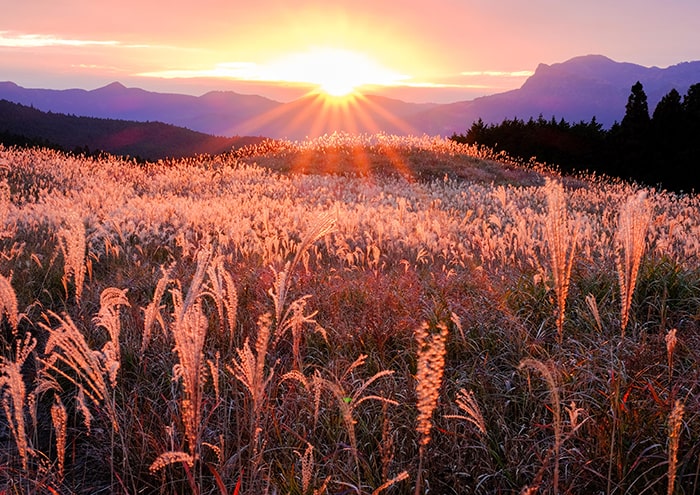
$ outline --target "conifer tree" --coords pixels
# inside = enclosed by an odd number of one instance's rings
[[[681,178],[685,160],[683,153],[686,138],[685,134],[686,120],[681,101],[681,96],[676,89],[672,89],[669,93],[662,97],[654,110],[652,120],[652,132],[651,141],[655,144],[652,151],[656,161],[654,169],[654,179],[658,180],[666,187],[677,188],[683,186]]]
[[[626,111],[619,128],[619,135],[615,138],[619,141],[616,145],[620,153],[618,165],[619,169],[618,173],[624,178],[632,178],[648,184],[658,182],[653,166],[653,161],[649,154],[650,147],[649,138],[651,123],[646,95],[641,82],[637,81],[632,87],[626,106]]]
[[[650,119],[646,94],[641,83],[638,81],[632,86],[630,95],[626,107],[626,112],[621,123],[621,126],[624,132],[634,135],[645,133],[648,129],[650,123]]]

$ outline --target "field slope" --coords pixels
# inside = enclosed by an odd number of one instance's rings
[[[268,142],[224,156],[140,164],[115,158],[80,159],[52,151],[0,148],[0,314],[2,321],[0,372],[0,487],[10,493],[397,493],[641,493],[690,493],[699,482],[700,434],[698,379],[700,300],[700,203],[695,196],[679,196],[591,177],[563,177],[536,164],[518,164],[486,151],[435,138],[334,135],[303,143]]]

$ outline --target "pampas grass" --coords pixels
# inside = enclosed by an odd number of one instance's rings
[[[467,421],[477,427],[478,431],[483,435],[487,434],[486,425],[480,408],[472,390],[467,391],[463,387],[458,393],[458,395],[455,401],[459,409],[465,413],[465,415],[445,415],[444,418],[462,419]]]
[[[117,386],[117,376],[121,363],[120,338],[121,329],[120,308],[130,306],[129,302],[126,296],[127,289],[107,288],[101,293],[100,300],[100,309],[97,315],[93,319],[96,325],[104,328],[108,331],[110,338],[108,342],[103,346],[102,351],[104,358],[104,365],[107,371],[112,389]]]
[[[667,495],[673,495],[676,478],[677,464],[677,459],[682,421],[684,413],[684,404],[677,399],[669,416],[668,423],[668,437],[669,441],[668,454],[668,476]]]
[[[229,346],[232,346],[236,328],[238,304],[238,296],[236,287],[233,278],[224,266],[224,261],[222,256],[217,256],[212,262],[207,271],[209,282],[211,289],[209,293],[216,305],[221,329],[223,330],[227,328]]]
[[[173,350],[179,359],[173,370],[174,379],[182,381],[182,395],[180,403],[180,415],[184,428],[189,458],[195,461],[199,458],[201,443],[203,389],[206,378],[206,360],[203,352],[207,326],[207,319],[202,310],[201,296],[204,279],[212,254],[209,248],[204,248],[196,256],[197,263],[195,273],[185,297],[179,288],[172,289],[174,310],[172,323],[169,328],[175,343]],[[180,457],[174,455],[166,458],[174,462]]]
[[[22,372],[23,365],[36,346],[36,341],[28,332],[23,339],[16,344],[14,361],[0,356],[0,391],[3,409],[10,429],[19,453],[23,469],[26,471],[27,467],[28,457],[31,451],[27,437],[25,423],[25,413],[26,389]]]
[[[162,276],[157,283],[151,303],[145,308],[143,308],[144,316],[144,323],[142,337],[142,342],[140,352],[142,355],[149,345],[151,337],[151,333],[155,323],[159,324],[162,331],[166,332],[166,326],[161,311],[164,307],[161,303],[163,296],[168,285],[171,281],[170,276],[172,269],[166,269],[161,267]]]
[[[620,325],[623,339],[629,320],[629,314],[642,256],[645,250],[647,234],[651,220],[651,209],[646,199],[646,191],[641,191],[636,195],[629,198],[620,210],[618,218],[618,225],[615,235],[615,255],[621,300],[621,321]]]
[[[58,394],[56,394],[54,403],[51,407],[51,413],[52,423],[56,437],[56,453],[58,461],[58,475],[60,481],[64,476],[65,461],[67,426],[67,414],[66,409]]]
[[[10,279],[0,275],[0,317],[6,317],[12,331],[13,336],[15,336],[17,332],[17,328],[19,320],[19,313],[16,295],[11,283]]]
[[[563,177],[555,171],[492,160],[494,155],[434,138],[333,137],[308,143],[271,142],[243,154],[137,164],[108,156],[88,161],[49,151],[0,149],[0,186],[5,228],[0,227],[0,274],[2,344],[0,348],[0,491],[35,493],[270,493],[447,493],[517,493],[525,484],[530,492],[628,493],[655,490],[693,492],[700,409],[693,397],[699,308],[700,199],[647,189],[644,203],[656,215],[643,237],[628,223],[636,218],[622,206],[639,192],[637,186],[589,177]],[[335,175],[270,172],[274,166],[327,168],[337,161],[347,168]],[[615,338],[608,332],[625,320],[626,338]],[[677,397],[683,399],[683,415],[670,411]],[[351,173],[357,162],[371,167],[360,174]]]
[[[565,316],[566,300],[568,295],[572,269],[578,234],[576,224],[569,220],[564,190],[559,182],[548,179],[544,188],[548,207],[545,223],[546,243],[549,255],[549,259],[553,277],[558,309],[557,316],[557,327],[559,344],[563,339],[563,329]]]
[[[553,482],[553,494],[559,494],[559,479],[560,451],[563,439],[562,435],[563,427],[561,417],[560,392],[558,384],[550,365],[544,363],[538,360],[527,358],[520,362],[519,369],[530,368],[540,373],[546,382],[549,392],[551,409],[553,417],[554,445],[552,451],[554,459]]]
[[[432,328],[425,322],[415,331],[415,338],[418,345],[418,361],[416,379],[416,389],[418,414],[416,430],[419,434],[419,465],[417,475],[415,491],[416,495],[420,493],[422,481],[423,462],[427,446],[430,442],[432,425],[432,416],[438,401],[445,364],[445,342],[448,332],[447,326],[443,323],[438,323],[437,328]]]
[[[76,304],[80,305],[81,298],[85,277],[86,236],[85,227],[82,219],[79,215],[74,213],[66,219],[63,226],[58,230],[59,244],[64,257],[64,270],[63,285],[68,295],[68,280],[71,275],[75,286],[75,296]]]
[[[45,349],[46,357],[41,362],[42,366],[41,370],[42,384],[39,389],[56,388],[57,380],[65,379],[76,387],[76,394],[82,394],[91,402],[94,407],[105,405],[114,430],[118,430],[118,424],[114,409],[114,405],[110,399],[110,372],[114,367],[111,357],[90,348],[83,335],[71,318],[67,315],[60,316],[52,312],[47,312],[47,321],[55,320],[59,325],[55,328],[46,323],[38,324],[49,334]]]

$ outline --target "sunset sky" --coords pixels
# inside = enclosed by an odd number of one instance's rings
[[[225,0],[170,0],[166,2],[142,0],[98,2],[91,0],[0,0],[0,80],[12,81],[26,87],[94,89],[114,81],[151,90],[200,95],[211,90],[232,90],[287,101],[321,85],[330,92],[357,89],[413,101],[445,102],[470,99],[519,87],[540,62],[552,64],[585,54],[603,54],[615,60],[662,67],[700,58],[700,3],[696,0],[592,0],[585,2],[554,0],[419,0],[383,1],[372,0],[332,1],[274,0],[239,1]]]

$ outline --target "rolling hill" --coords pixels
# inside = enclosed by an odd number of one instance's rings
[[[168,124],[157,122],[140,122],[90,117],[81,117],[50,112],[45,112],[23,105],[0,99],[0,135],[13,136],[16,142],[19,138],[44,144],[53,144],[66,150],[84,149],[105,151],[114,154],[136,156],[145,159],[154,160],[169,157],[177,158],[199,154],[217,154],[261,139],[237,137],[229,138],[213,136]]]

